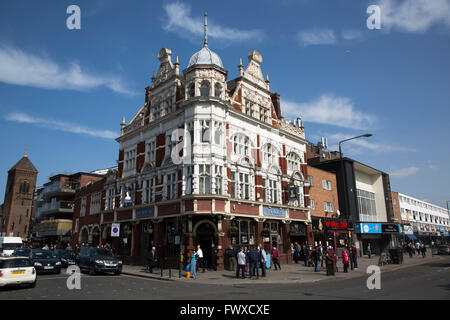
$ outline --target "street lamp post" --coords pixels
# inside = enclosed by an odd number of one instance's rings
[[[349,207],[349,203],[347,195],[347,187],[346,176],[345,172],[343,159],[342,154],[341,144],[344,142],[355,139],[363,137],[370,137],[373,135],[369,133],[366,134],[350,138],[340,141],[339,142],[339,152],[340,160],[341,172],[343,177],[344,189],[343,187],[344,198],[344,202],[348,212],[349,214],[350,210]],[[353,221],[353,226],[355,226],[355,218],[352,214],[351,220]],[[351,270],[353,270],[354,269],[353,264],[353,259],[351,259]],[[349,217],[348,213],[347,215]],[[353,242],[353,240],[350,241]]]

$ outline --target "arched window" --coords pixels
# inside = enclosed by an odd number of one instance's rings
[[[211,166],[209,165],[199,165],[199,175],[200,173],[199,182],[199,193],[202,194],[211,194]]]
[[[214,90],[214,95],[216,98],[220,98],[221,96],[222,90],[222,86],[218,83],[216,83],[214,87],[215,91]]]
[[[210,82],[205,80],[205,81],[202,82],[200,86],[200,96],[210,96]]]
[[[263,147],[263,161],[266,163],[277,163],[278,159],[278,152],[277,150],[272,144],[268,143]]]
[[[21,185],[20,184],[20,188],[19,192],[24,194],[28,194],[30,189],[30,185],[27,181],[23,181]]]
[[[234,138],[233,142],[234,142],[233,150],[235,154],[243,155],[245,156],[249,156],[250,150],[250,141],[248,137],[243,135],[236,135]]]
[[[290,152],[287,156],[287,164],[288,170],[298,170],[300,169],[301,159],[299,155],[293,152]]]

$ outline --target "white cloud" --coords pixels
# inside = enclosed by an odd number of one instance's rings
[[[386,30],[397,29],[401,31],[413,33],[423,33],[433,27],[438,26],[450,27],[450,0],[405,0],[401,1],[393,0],[381,0],[378,4],[381,10],[381,27]]]
[[[407,177],[412,176],[418,173],[420,169],[418,167],[414,167],[414,166],[412,167],[404,168],[396,170],[391,171],[389,174],[390,176],[397,177]]]
[[[343,97],[336,97],[332,95],[321,95],[320,97],[313,101],[302,103],[293,102],[288,100],[282,100],[281,103],[285,118],[296,118],[300,116],[304,121],[324,124],[347,128],[363,130],[370,127],[377,121],[377,117],[373,115],[364,113],[360,111],[355,110],[353,103],[349,98]]]
[[[312,28],[314,29],[303,30],[299,31],[296,36],[297,40],[298,40],[299,44],[305,47],[312,45],[330,45],[336,43],[336,38],[335,33],[333,30],[326,28]]]
[[[118,134],[112,131],[108,130],[97,130],[86,127],[81,126],[77,124],[67,122],[58,120],[46,119],[39,118],[23,113],[12,113],[8,114],[5,118],[6,120],[21,123],[32,124],[49,129],[71,133],[87,135],[100,138],[111,139],[117,138]]]
[[[364,39],[364,35],[362,31],[361,30],[353,29],[344,29],[341,31],[341,35],[344,40],[351,41],[355,40],[360,41]]]
[[[48,58],[44,58],[9,46],[2,45],[0,48],[0,81],[8,84],[28,86],[49,89],[77,90],[81,91],[101,87],[106,87],[116,92],[123,94],[136,94],[125,87],[121,79],[117,76],[99,75],[92,74],[83,70],[77,62],[72,62],[69,67],[65,68]]]
[[[396,152],[416,152],[417,150],[413,148],[404,147],[391,145],[392,144],[370,142],[373,137],[366,138],[364,137],[345,142],[345,144],[351,146],[348,151],[353,150],[352,152],[358,154],[362,152],[362,149],[368,149],[378,153],[395,151]],[[351,138],[361,134],[352,135],[340,133],[336,133],[334,134],[324,135],[328,140],[330,145],[329,150],[338,150],[338,143],[343,140]]]
[[[196,18],[191,17],[191,6],[180,2],[176,2],[165,5],[164,8],[168,19],[163,27],[164,30],[178,33],[180,35],[186,32],[191,36],[203,36],[204,31],[203,22],[203,16],[195,17]],[[210,37],[229,41],[230,42],[255,41],[262,40],[264,37],[264,32],[258,29],[248,30],[241,30],[234,28],[230,28],[211,23],[211,19],[208,18],[208,38]]]

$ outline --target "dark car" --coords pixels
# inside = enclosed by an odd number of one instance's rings
[[[58,249],[53,251],[54,255],[60,260],[62,268],[66,268],[70,265],[75,265],[76,263],[76,255],[73,251],[69,250],[62,250]]]
[[[36,270],[37,274],[44,273],[54,273],[59,274],[61,271],[61,262],[55,255],[52,251],[46,250],[37,249],[32,251],[31,259]]]
[[[13,253],[12,252],[12,256],[21,257],[27,257],[31,259],[32,253],[32,249],[28,248],[21,248],[19,249],[15,249]]]
[[[118,259],[116,255],[110,250],[105,248],[100,248],[86,247],[81,250],[78,256],[78,263],[81,272],[86,271],[91,274],[112,272],[117,275],[120,275],[122,268],[122,261]]]
[[[450,246],[448,245],[440,245],[438,248],[438,255],[446,255],[450,254]]]

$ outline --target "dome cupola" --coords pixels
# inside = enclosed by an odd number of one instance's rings
[[[223,68],[222,62],[219,56],[214,52],[208,48],[207,35],[207,15],[205,12],[204,19],[204,45],[202,49],[194,54],[190,59],[189,61],[188,68],[194,65],[216,65],[222,68]]]

